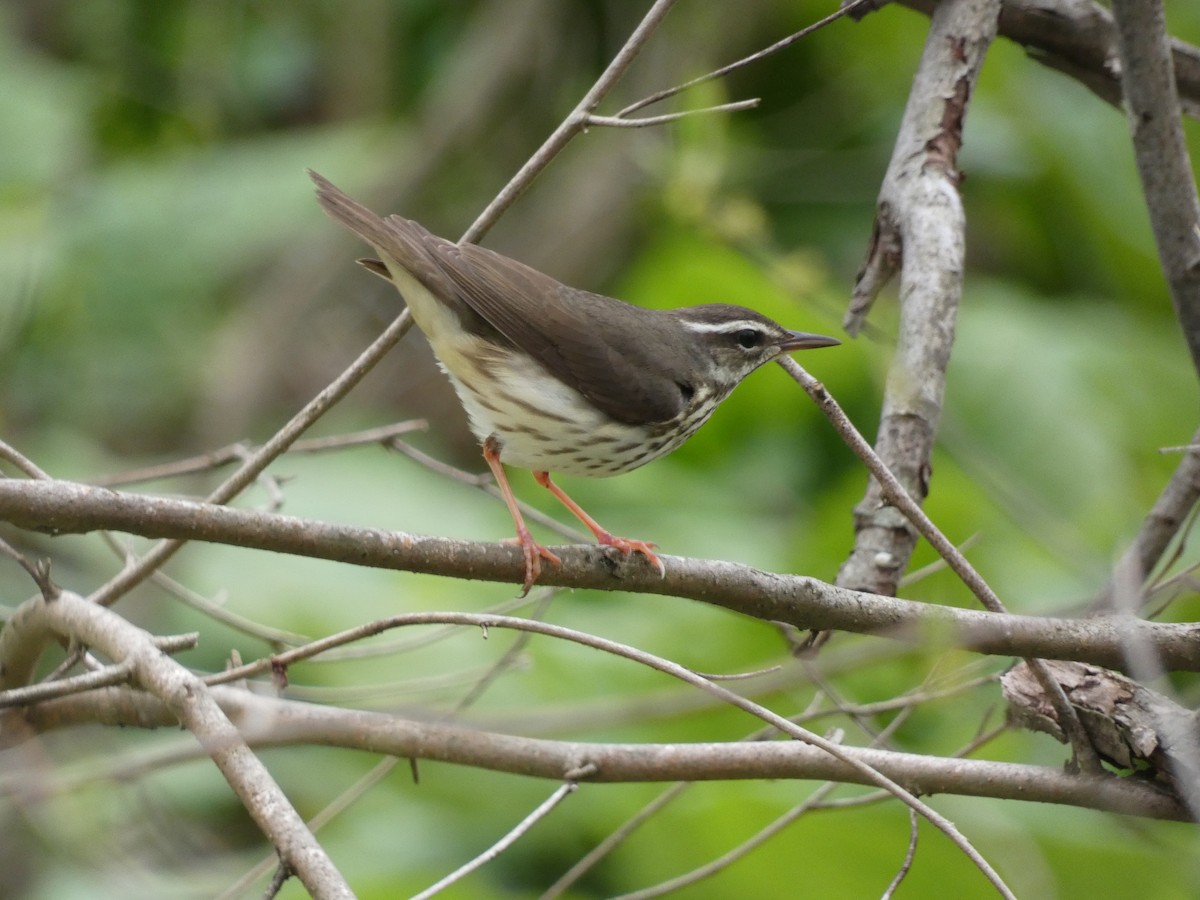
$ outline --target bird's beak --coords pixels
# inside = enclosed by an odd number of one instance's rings
[[[811,333],[792,331],[787,339],[780,342],[780,348],[782,352],[790,352],[798,350],[811,349],[840,345],[841,341],[835,338]]]

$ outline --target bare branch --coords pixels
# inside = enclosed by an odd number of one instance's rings
[[[46,479],[51,477],[34,463],[6,442],[0,440],[0,459],[8,461],[19,470],[32,478]]]
[[[151,582],[182,603],[215,621],[276,648],[301,644],[309,640],[307,636],[257,622],[223,607],[220,603],[199,594],[161,571],[154,571],[149,578]],[[102,532],[102,538],[112,550],[126,560],[137,560],[137,555],[128,543],[107,532]]]
[[[392,771],[399,761],[396,757],[389,757],[381,761],[308,821],[309,828],[315,835],[323,826],[349,808]],[[278,857],[273,855],[267,857],[251,869],[241,878],[214,900],[239,900],[247,896],[251,886],[279,863]]]
[[[567,782],[562,785],[548,798],[520,822],[507,834],[486,851],[425,890],[414,896],[413,900],[426,900],[450,886],[498,856],[511,846],[535,824],[546,816],[579,786],[574,782]]]
[[[1121,80],[1135,154],[1162,268],[1170,289],[1173,305],[1196,370],[1200,374],[1200,204],[1181,120],[1180,107],[1162,3],[1143,0],[1113,0],[1113,14],[1117,27],[1117,41],[1121,62]]]
[[[934,548],[945,562],[986,609],[995,612],[1006,612],[998,596],[956,545],[945,536],[858,430],[823,384],[812,376],[790,356],[783,356],[776,361],[810,396],[848,446],[862,461],[879,486],[880,492],[890,505],[897,509]]]
[[[769,622],[784,622],[802,628],[845,630],[928,644],[933,636],[985,653],[1026,657],[1073,659],[1123,671],[1125,642],[1131,633],[1143,635],[1169,670],[1200,670],[1200,625],[1148,622],[1123,616],[1075,620],[980,612],[852,591],[802,576],[770,574],[732,563],[669,557],[666,577],[638,558],[626,560],[595,545],[554,547],[564,566],[544,571],[541,581],[547,586],[617,590],[686,597],[717,605]],[[521,583],[525,564],[520,549],[508,544],[485,544],[330,524],[288,516],[173,499],[133,495],[61,481],[39,482],[0,479],[0,519],[21,527],[52,532],[80,532],[106,528],[152,537],[200,540],[361,565],[480,580]],[[8,627],[0,632],[0,660],[11,650]]]
[[[854,452],[863,460],[874,479],[873,485],[929,542],[989,612],[1006,613],[1003,603],[961,551],[941,532],[879,456],[872,449],[821,383],[808,374],[794,359],[785,356],[778,362],[810,395]],[[1026,661],[1053,704],[1071,741],[1077,763],[1092,771],[1100,770],[1100,762],[1079,719],[1061,687],[1040,660],[1027,657]],[[820,639],[814,634],[811,643],[819,645]]]
[[[853,14],[870,7],[876,0],[852,0],[833,13],[795,33],[763,49],[732,63],[676,86],[656,92],[622,109],[616,114],[616,118],[625,119],[632,113],[665,99],[675,96],[692,87],[721,78],[785,49],[798,41],[844,16]]]
[[[165,479],[212,470],[232,463],[246,460],[252,451],[246,444],[237,443],[204,454],[155,466],[88,479],[91,484],[112,487],[147,481]],[[417,419],[346,434],[298,440],[285,451],[289,454],[317,453],[370,444],[388,444],[392,439],[415,430],[423,430],[428,427],[425,420]]]
[[[986,51],[994,35],[1000,8],[1000,0],[952,0],[936,7],[890,163],[882,184],[867,262],[859,276],[844,324],[849,334],[857,333],[878,292],[899,268],[901,315],[897,350],[889,373],[877,441],[878,454],[918,504],[927,496],[933,441],[939,424],[965,264],[965,222],[958,187],[957,159],[969,100]],[[839,585],[893,595],[918,537],[906,518],[885,502],[875,481],[855,509],[855,546],[839,573]]]
[[[890,900],[910,870],[915,856],[918,840],[918,818],[910,812],[910,837],[904,860],[891,883],[890,883],[882,896],[882,900]]]
[[[150,636],[111,611],[70,592],[64,592],[55,602],[42,604],[42,612],[48,627],[60,634],[99,649],[114,660],[130,662],[136,682],[162,700],[170,712],[195,736],[264,834],[314,897],[353,897],[352,891],[264,766],[253,753],[200,680],[159,650]]]
[[[579,103],[477,218],[460,239],[460,243],[477,243],[503,213],[530,185],[571,140],[587,126],[587,119],[615,86],[677,0],[656,0],[621,49]]]
[[[585,761],[596,767],[586,782],[607,783],[765,779],[799,779],[868,784],[863,773],[800,741],[767,741],[657,744],[554,741],[479,730],[462,726],[405,719],[388,713],[329,708],[258,695],[233,687],[216,687],[211,692],[254,747],[308,744],[365,749],[402,758],[412,757],[560,781],[564,771]],[[1060,768],[952,757],[942,757],[845,746],[841,750],[924,795],[949,794],[1060,804],[1152,818],[1188,821],[1188,811],[1171,794],[1139,779],[1063,772]],[[74,696],[34,707],[29,714],[31,725],[40,729],[60,718],[59,708],[77,708],[84,699]],[[44,791],[77,790],[92,779],[113,777],[112,772],[79,771],[59,785],[50,780],[38,787]],[[412,621],[467,621],[469,614],[414,614],[403,618]],[[137,720],[126,723],[146,727],[156,723],[154,707],[140,703]],[[22,772],[0,775],[0,793],[21,789]],[[102,696],[91,708],[125,706]],[[164,708],[158,721],[167,726],[174,720]],[[189,757],[175,753],[176,762]]]
[[[1123,98],[1113,16],[1106,7],[1090,0],[1005,0],[999,22],[999,33],[1025,48],[1034,60],[1074,78],[1106,102],[1118,108]],[[1200,48],[1171,38],[1170,48],[1185,113],[1200,120]],[[936,8],[936,0],[898,0],[904,5],[928,15]]]
[[[1115,567],[1114,575],[1092,604],[1095,611],[1106,612],[1118,611],[1114,605],[1117,594],[1117,573],[1127,573],[1139,583],[1143,583],[1158,564],[1168,546],[1200,499],[1200,444],[1192,444],[1187,451],[1143,522],[1138,534]],[[1195,440],[1200,442],[1200,432],[1196,433]],[[1133,608],[1122,612],[1133,613]]]
[[[645,127],[671,123],[687,117],[714,113],[735,112],[756,108],[761,102],[758,97],[701,108],[685,110],[656,116],[638,117],[588,115],[585,127],[595,126],[618,127]]]
[[[128,660],[118,664],[75,676],[12,689],[0,692],[0,708],[22,706],[76,693],[128,682],[133,674],[133,664]]]

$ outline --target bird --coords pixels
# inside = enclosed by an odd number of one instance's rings
[[[321,175],[309,169],[323,211],[373,248],[378,256],[357,261],[396,287],[453,385],[515,525],[525,564],[523,594],[527,594],[541,573],[542,560],[561,567],[560,557],[534,540],[525,523],[505,472],[505,465],[526,469],[589,529],[600,545],[614,548],[626,557],[639,553],[665,577],[665,569],[653,543],[618,537],[603,528],[552,480],[550,472],[601,478],[626,473],[669,453],[687,441],[746,376],[783,353],[839,345],[836,338],[787,329],[761,313],[743,306],[715,303],[672,309],[641,308],[611,297],[571,287],[523,263],[472,243],[457,243],[434,235],[415,221],[396,215],[381,217],[354,200]]]

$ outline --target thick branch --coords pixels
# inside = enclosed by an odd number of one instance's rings
[[[999,34],[1025,48],[1033,59],[1074,78],[1105,101],[1119,107],[1123,97],[1116,45],[1116,30],[1112,15],[1107,8],[1090,0],[1004,0],[999,22]],[[1171,38],[1170,47],[1183,109],[1191,117],[1200,119],[1200,48]],[[898,0],[902,4],[930,16],[938,0]]]
[[[964,218],[958,187],[960,176],[956,164],[967,106],[982,60],[995,31],[1001,0],[946,0],[935,11],[889,167],[881,187],[876,222],[867,261],[858,279],[844,325],[851,334],[857,333],[879,290],[900,267],[900,320],[897,350],[889,372],[876,447],[879,456],[919,504],[927,495],[933,444],[943,405],[945,374],[951,351],[965,263]],[[841,586],[893,595],[919,536],[906,518],[887,502],[874,479],[855,511],[855,546],[836,578]]]
[[[951,642],[988,654],[1079,660],[1120,670],[1125,668],[1124,649],[1132,635],[1154,650],[1168,670],[1200,670],[1200,625],[1151,623],[1123,616],[1073,620],[998,614],[938,606],[848,590],[805,577],[767,573],[733,563],[662,556],[668,570],[664,579],[638,556],[624,562],[618,553],[591,544],[554,547],[563,562],[562,568],[546,566],[539,581],[547,585],[664,594],[707,602],[766,621],[784,622],[803,629],[834,629],[873,634],[910,642]],[[368,566],[472,579],[520,583],[525,570],[521,550],[509,544],[483,544],[330,524],[265,512],[125,493],[62,481],[24,481],[0,480],[0,519],[24,528],[56,533],[110,529],[150,537],[199,540]],[[0,661],[11,651],[7,630],[0,632]]]
[[[337,709],[255,695],[239,688],[213,688],[213,694],[255,747],[303,744],[318,744],[458,764],[535,777],[562,780],[563,773],[594,765],[596,770],[583,780],[602,783],[765,779],[804,779],[869,784],[862,773],[819,749],[797,741],[647,744],[608,744],[536,739],[483,731],[467,727],[413,721],[385,713]],[[1070,775],[1056,768],[958,758],[946,758],[845,746],[844,751],[919,795],[953,794],[1054,803],[1155,818],[1187,819],[1186,811],[1170,794],[1144,782],[1112,776]],[[136,701],[128,689],[111,688],[96,696],[72,697],[41,704],[28,712],[30,724],[39,729],[89,720],[89,710],[123,710],[128,719],[107,715],[104,721],[146,727],[173,724],[166,710],[159,717],[154,701]]]

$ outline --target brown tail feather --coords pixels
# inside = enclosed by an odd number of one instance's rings
[[[394,247],[396,243],[396,237],[387,226],[383,219],[348,196],[323,176],[310,169],[307,173],[316,185],[318,200],[325,212],[378,250]]]

